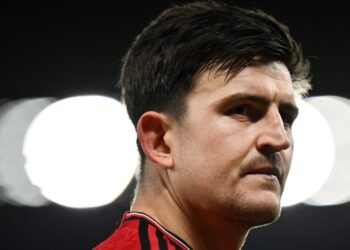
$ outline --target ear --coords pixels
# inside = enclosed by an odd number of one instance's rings
[[[171,148],[167,139],[170,132],[170,121],[169,117],[163,114],[154,111],[150,111],[143,114],[139,120],[137,126],[137,130],[138,138],[140,142],[142,148],[147,158],[158,165],[164,168],[168,169],[173,167],[173,157],[171,153]]]

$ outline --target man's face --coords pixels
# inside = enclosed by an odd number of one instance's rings
[[[188,211],[210,217],[218,217],[240,222],[252,226],[268,223],[276,219],[280,213],[280,199],[291,162],[293,147],[291,125],[297,114],[290,74],[284,64],[275,62],[247,67],[232,79],[227,79],[225,74],[215,74],[214,70],[205,72],[199,77],[196,87],[186,98],[187,109],[184,119],[180,122],[175,124],[175,141],[173,150],[174,166],[169,175],[176,198]]]

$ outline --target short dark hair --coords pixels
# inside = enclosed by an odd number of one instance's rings
[[[267,61],[279,61],[285,64],[291,75],[294,89],[303,94],[310,90],[309,77],[309,63],[303,56],[300,47],[291,36],[287,27],[277,21],[271,16],[260,10],[252,9],[246,9],[216,1],[196,2],[172,7],[166,10],[138,35],[124,58],[120,81],[122,89],[122,95],[130,117],[135,127],[142,114],[151,110],[165,113],[179,120],[186,111],[185,102],[186,95],[193,89],[200,74],[206,70],[215,68],[233,76],[249,64],[254,58],[259,57]],[[141,156],[141,165],[144,164],[145,157],[141,148],[138,143]]]

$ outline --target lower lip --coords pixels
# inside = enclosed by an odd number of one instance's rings
[[[262,174],[256,173],[258,174],[250,174],[251,176],[255,176],[261,178],[263,178],[269,181],[274,182],[278,182],[278,178],[274,175],[266,174]]]

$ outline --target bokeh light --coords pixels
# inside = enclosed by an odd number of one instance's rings
[[[32,182],[41,188],[43,195],[54,202],[66,206],[78,208],[83,207],[95,207],[110,203],[121,194],[133,177],[139,160],[136,144],[136,133],[123,105],[114,99],[101,96],[81,96],[64,99],[54,103],[45,109],[38,115],[29,128],[25,140],[23,151],[26,158],[26,169]]]
[[[15,205],[40,206],[50,203],[41,193],[39,188],[31,183],[26,173],[24,165],[25,163],[25,159],[22,153],[23,142],[27,130],[36,115],[56,100],[52,98],[37,98],[35,99],[25,99],[9,102],[2,106],[0,117],[0,185],[2,192],[0,198],[8,203]]]
[[[320,111],[327,120],[331,128],[333,134],[335,145],[335,158],[332,171],[326,182],[318,192],[305,202],[310,205],[336,205],[350,201],[350,157],[349,153],[350,145],[350,135],[349,131],[350,127],[350,101],[345,98],[333,96],[320,96],[316,97],[308,98],[307,102]]]
[[[299,114],[293,126],[294,146],[294,152],[292,164],[286,184],[284,193],[282,197],[282,206],[290,206],[301,202],[309,198],[317,192],[326,181],[332,169],[334,158],[334,142],[332,132],[327,122],[320,112],[312,106],[304,101],[300,99],[297,102],[299,110]]]

